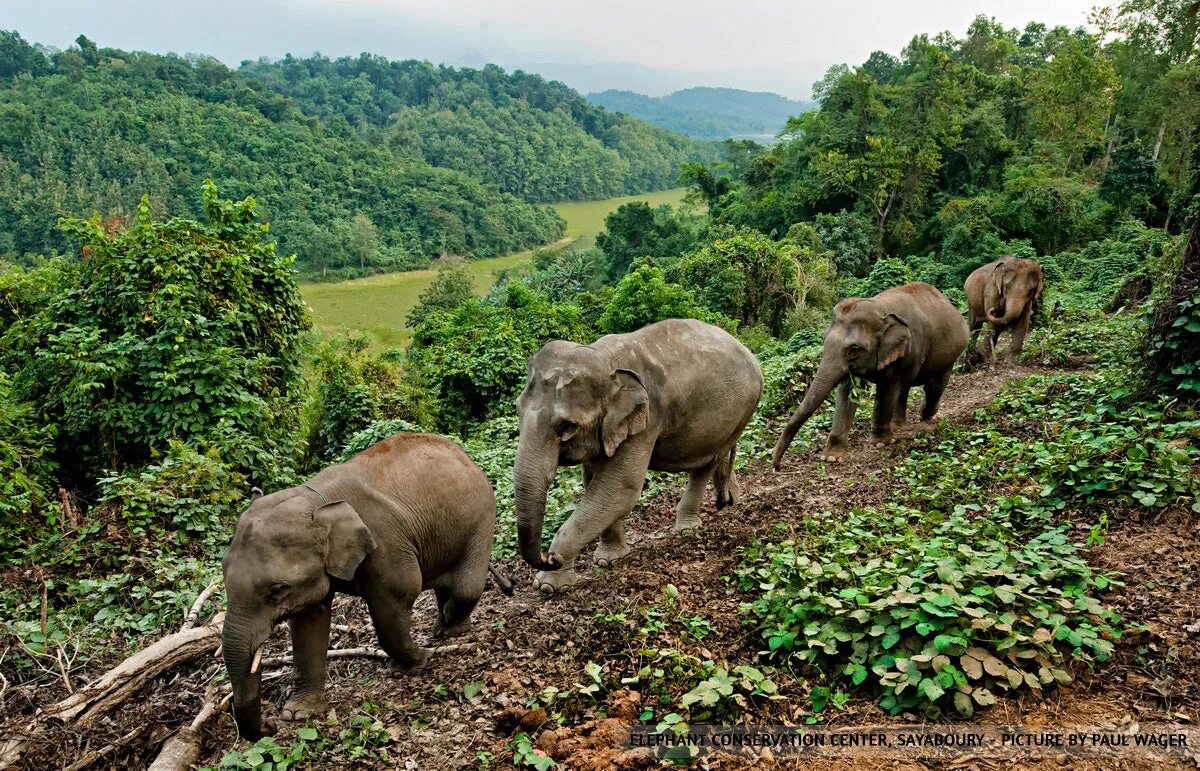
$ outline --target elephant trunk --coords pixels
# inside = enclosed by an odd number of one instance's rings
[[[534,436],[536,426],[521,432],[514,472],[515,500],[519,552],[528,565],[541,570],[556,570],[563,565],[556,554],[547,554],[541,551],[542,532],[548,487],[552,482],[557,471],[558,461],[558,444],[554,438],[548,439]]]
[[[1016,322],[1025,308],[1024,297],[1007,295],[1001,298],[1001,304],[989,309],[988,314],[989,321],[994,324],[1002,326],[1010,326]]]
[[[224,661],[232,688],[233,713],[240,736],[251,741],[261,738],[263,731],[261,716],[261,669],[257,667],[258,661],[257,654],[268,636],[271,628],[267,623],[265,631],[246,614],[233,613],[226,616],[222,633],[222,649]]]
[[[774,449],[773,456],[773,465],[776,470],[780,468],[784,454],[799,430],[828,397],[832,391],[848,374],[848,367],[837,360],[837,355],[826,347],[817,371],[801,403],[791,417],[783,431]]]

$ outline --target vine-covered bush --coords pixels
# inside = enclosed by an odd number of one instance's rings
[[[597,323],[599,330],[606,333],[622,333],[634,331],[648,324],[671,318],[692,318],[714,323],[722,322],[727,329],[736,329],[736,323],[705,307],[691,291],[677,284],[668,282],[659,268],[648,264],[642,264],[629,271],[616,286],[611,299]]]
[[[300,336],[309,325],[290,264],[265,238],[253,197],[237,203],[221,200],[214,184],[206,183],[201,194],[207,222],[176,218],[157,223],[145,198],[128,225],[100,220],[65,220],[62,225],[81,245],[83,258],[71,274],[72,290],[60,292],[23,325],[23,333],[8,358],[23,365],[13,371],[14,386],[38,410],[39,420],[58,426],[57,452],[75,484],[93,468],[124,468],[145,462],[172,438],[200,444],[219,436],[250,447],[269,448],[271,456],[288,458],[297,418]],[[276,466],[259,462],[258,453],[249,449],[227,459],[262,480],[274,477]]]

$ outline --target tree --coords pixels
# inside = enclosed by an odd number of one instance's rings
[[[56,444],[63,468],[85,476],[97,468],[119,469],[144,462],[175,438],[195,445],[213,441],[226,449],[230,466],[254,472],[257,480],[270,481],[283,471],[276,460],[292,446],[298,416],[301,336],[309,325],[289,258],[263,239],[265,231],[253,197],[236,203],[220,199],[216,186],[207,181],[201,193],[207,222],[176,218],[157,222],[145,197],[128,225],[107,223],[97,215],[88,220],[64,220],[63,227],[80,245],[84,259],[75,268],[74,284],[53,299],[26,323],[12,359],[15,385],[38,410],[40,419],[59,428]]]
[[[800,288],[797,278],[797,264],[790,244],[775,242],[760,233],[744,228],[718,228],[701,248],[681,256],[677,270],[680,285],[691,291],[698,301],[711,310],[739,321],[748,327],[761,324],[771,334],[781,334],[788,317],[796,305]]]
[[[1029,88],[1029,98],[1035,122],[1050,141],[1061,149],[1065,158],[1062,168],[1068,174],[1077,162],[1082,162],[1087,148],[1101,144],[1104,134],[1104,123],[1120,85],[1110,59],[1091,45],[1072,38],[1056,50],[1053,60],[1032,76]]]
[[[348,251],[358,259],[360,272],[366,274],[367,264],[375,262],[379,251],[379,237],[377,228],[368,216],[360,213],[355,215],[350,221],[348,231]]]
[[[692,318],[715,322],[717,317],[709,311],[687,290],[677,284],[667,282],[661,270],[654,266],[644,264],[636,267],[625,275],[618,284],[612,298],[598,321],[599,330],[608,333],[621,333],[633,331],[651,323],[671,318]]]
[[[410,312],[406,320],[408,327],[416,329],[433,313],[454,311],[474,295],[474,282],[465,260],[455,257],[444,257],[435,264],[437,271],[434,281],[420,293],[418,303]]]

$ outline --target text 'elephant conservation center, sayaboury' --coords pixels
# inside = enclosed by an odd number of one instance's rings
[[[1200,5],[1192,0],[1064,0],[1033,11],[977,0],[935,9],[881,2],[861,10],[768,0],[732,9],[656,0],[623,10],[579,2],[211,2],[201,10],[172,0],[123,0],[112,7],[50,0],[5,9],[0,40],[0,770],[351,769],[1187,769],[1200,764]]]

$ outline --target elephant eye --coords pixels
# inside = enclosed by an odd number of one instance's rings
[[[857,354],[863,352],[864,348],[861,344],[853,343],[848,346],[849,353],[853,354]]]
[[[267,594],[267,601],[271,603],[277,602],[282,599],[290,588],[289,584],[281,582],[276,582],[271,585]]]
[[[561,440],[565,440],[569,439],[575,435],[578,429],[578,425],[576,423],[569,421],[561,421],[558,426],[556,433]]]

